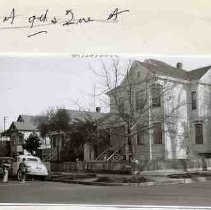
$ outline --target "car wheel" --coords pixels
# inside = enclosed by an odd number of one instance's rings
[[[20,181],[22,177],[22,174],[20,170],[17,172],[17,179]]]

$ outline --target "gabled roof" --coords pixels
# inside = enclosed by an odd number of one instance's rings
[[[40,123],[47,122],[48,118],[45,116],[39,116],[25,115],[21,115],[23,114],[19,115],[18,120],[17,118],[17,122],[22,122],[35,124],[36,125]]]
[[[31,122],[31,120],[33,116],[29,115],[22,115],[22,114],[18,116],[17,122]]]
[[[11,126],[10,126],[9,130],[12,129],[14,129],[18,131],[33,131],[37,129],[37,126],[29,122],[12,122]]]
[[[192,70],[192,71],[187,72],[187,73],[189,80],[197,80],[201,79],[201,77],[205,75],[211,67],[211,66],[207,66],[205,67],[204,67]]]
[[[177,78],[191,81],[192,80],[199,80],[202,76],[206,74],[211,67],[211,66],[207,66],[205,67],[199,68],[189,71],[183,69],[179,69],[163,62],[156,60],[152,59],[148,59],[143,62],[137,62],[139,63],[148,69],[148,70],[158,74],[175,78]]]
[[[135,61],[140,64],[146,68],[150,71],[157,74],[164,76],[167,76],[180,79],[184,79],[187,80],[188,78],[187,71],[182,69],[179,69],[163,62],[156,60],[152,59],[148,59],[143,62]]]
[[[133,74],[133,68],[134,64],[139,65],[145,68],[150,72],[157,75],[170,77],[178,79],[186,80],[187,81],[200,80],[202,76],[206,74],[211,68],[211,66],[208,66],[196,69],[189,71],[183,69],[177,68],[168,64],[164,62],[153,59],[147,59],[143,62],[135,60],[130,70],[129,74]],[[114,91],[124,86],[127,80],[127,78],[125,77],[120,84],[120,85],[113,89],[107,92],[106,94],[110,95]]]

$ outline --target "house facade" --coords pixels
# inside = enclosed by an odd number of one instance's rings
[[[211,156],[211,141],[209,137],[211,134],[211,66],[195,69],[191,71],[187,71],[182,68],[182,64],[178,63],[175,67],[156,60],[149,59],[142,62],[134,61],[129,71],[121,83],[107,93],[110,99],[110,119],[104,122],[104,126],[110,128],[111,132],[111,136],[110,140],[114,152],[110,155],[110,159],[116,157],[124,159],[127,152],[131,157],[141,160],[166,159],[184,159],[194,157],[198,155]]]
[[[50,140],[48,137],[44,138],[41,137],[38,128],[38,124],[41,122],[46,121],[46,118],[42,116],[41,116],[19,115],[17,121],[11,123],[11,124],[7,132],[9,134],[10,138],[11,155],[24,154],[24,151],[22,146],[25,142],[25,141],[30,135],[31,134],[37,134],[39,138],[40,136],[41,142],[40,150],[41,149],[50,148]]]

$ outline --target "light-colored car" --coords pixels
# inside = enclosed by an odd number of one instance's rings
[[[27,176],[35,176],[39,177],[44,180],[45,179],[48,177],[48,171],[46,167],[39,158],[31,155],[20,155],[16,157],[14,163],[12,165],[12,169],[13,175],[16,175],[19,181],[21,178],[21,171],[19,169],[19,165],[24,157],[27,167]]]

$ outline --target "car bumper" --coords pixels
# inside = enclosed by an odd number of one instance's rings
[[[40,172],[32,171],[28,171],[27,175],[28,173],[28,175],[39,176],[48,176],[48,172]]]

